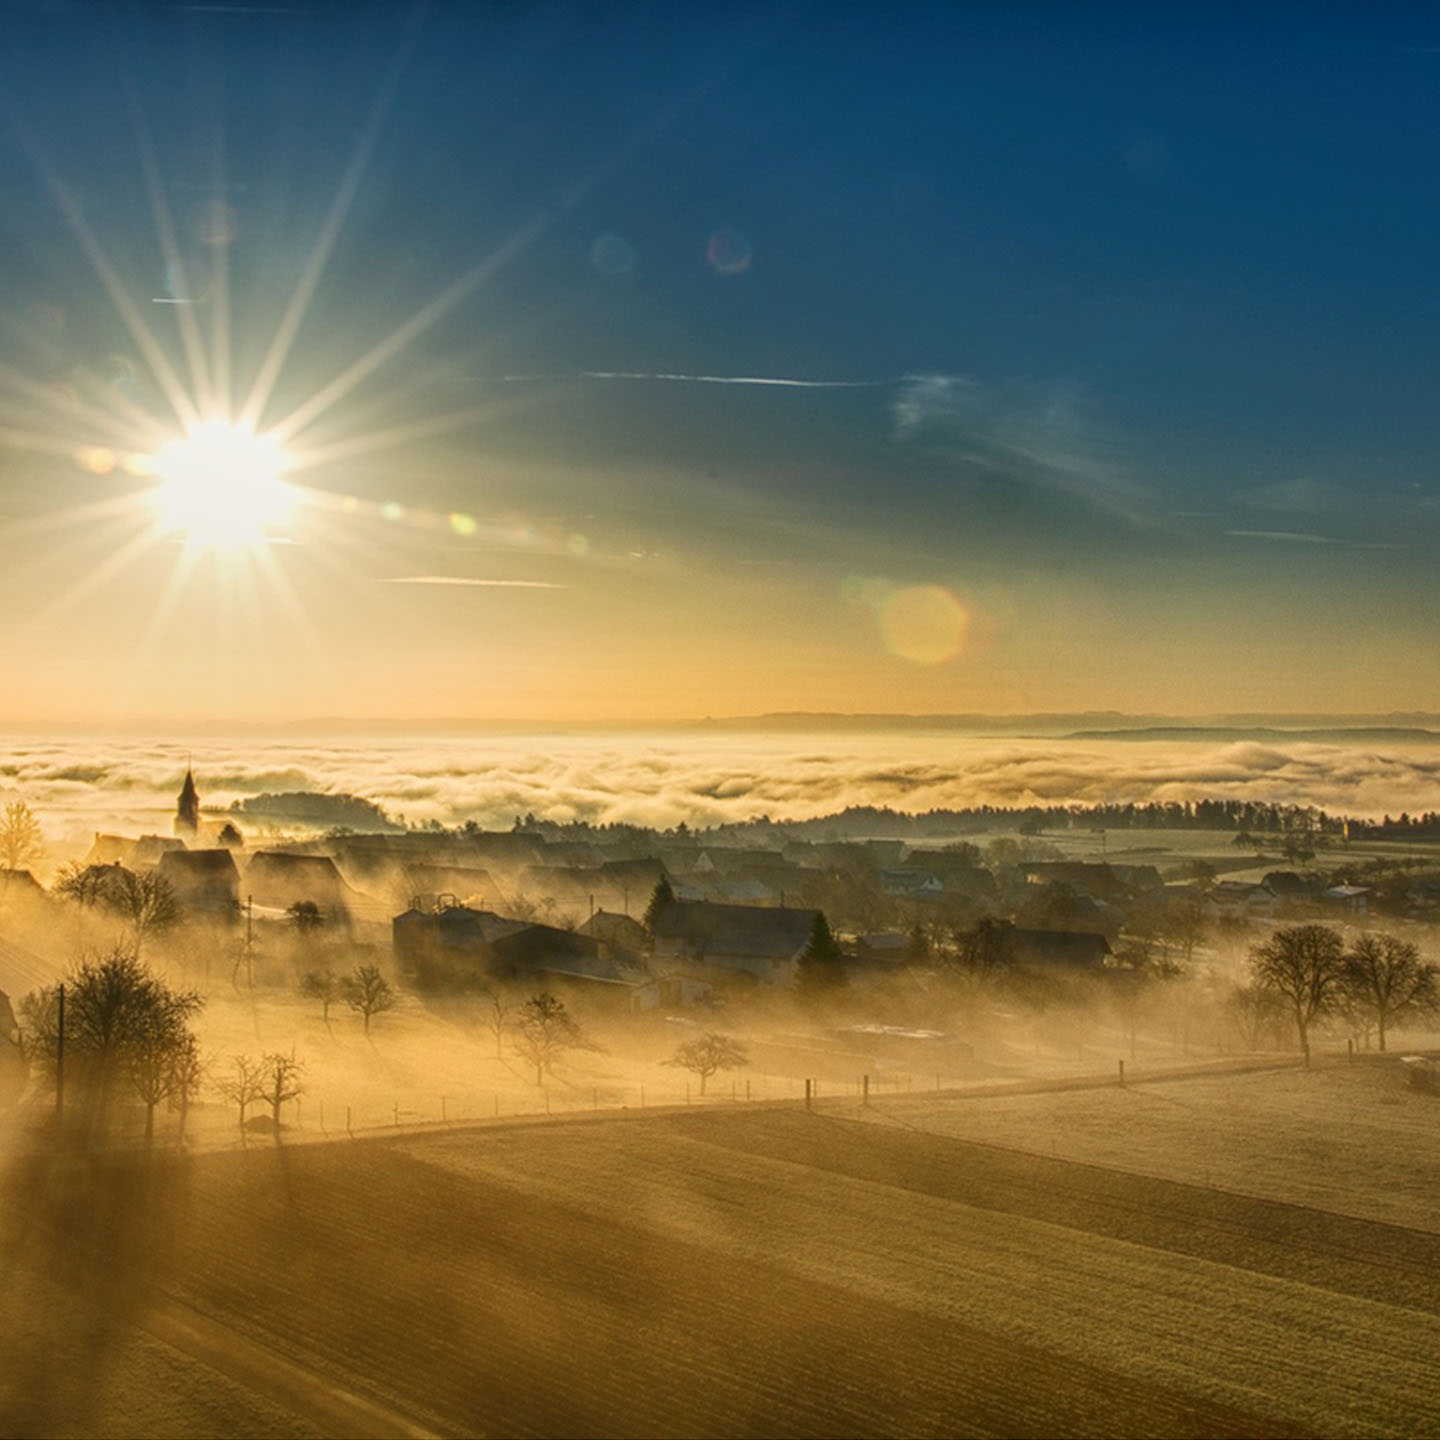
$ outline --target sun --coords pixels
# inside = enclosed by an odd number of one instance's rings
[[[222,419],[198,422],[147,460],[146,468],[159,479],[152,498],[164,530],[181,535],[188,546],[233,551],[264,545],[289,515],[297,493],[280,478],[290,463],[276,439]]]

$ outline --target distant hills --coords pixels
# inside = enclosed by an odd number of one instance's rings
[[[1440,729],[1370,726],[1281,729],[1269,727],[1183,726],[1152,726],[1143,728],[1125,728],[1073,731],[1063,738],[1080,741],[1159,741],[1219,743],[1245,741],[1265,743],[1293,743],[1297,741],[1337,744],[1440,744]]]
[[[553,735],[588,733],[910,733],[1096,740],[1212,741],[1301,739],[1330,742],[1431,744],[1440,742],[1440,712],[1356,713],[1244,713],[1201,715],[1132,714],[1111,710],[1003,714],[963,713],[902,714],[801,711],[683,719],[623,718],[601,721],[479,718],[319,717],[282,721],[191,721],[151,718],[111,725],[105,733],[172,736],[278,734],[294,736],[459,736],[468,734]],[[91,733],[89,725],[33,723],[0,727],[7,733]]]

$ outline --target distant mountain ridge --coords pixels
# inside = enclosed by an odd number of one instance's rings
[[[1154,726],[1138,729],[1080,730],[1069,733],[1062,738],[1079,741],[1159,741],[1212,743],[1250,741],[1269,743],[1293,743],[1297,741],[1342,744],[1367,743],[1390,744],[1440,744],[1440,729],[1407,728],[1379,726],[1334,727],[1307,729],[1284,729],[1261,727]]]

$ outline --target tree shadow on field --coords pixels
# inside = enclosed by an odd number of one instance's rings
[[[143,1324],[154,1282],[162,1277],[174,1253],[177,1228],[188,1200],[192,1161],[184,1151],[114,1149],[93,1138],[82,1123],[61,1126],[52,1121],[20,1138],[0,1165],[0,1260],[7,1282],[0,1290],[0,1409],[7,1434],[66,1433],[103,1426],[103,1417],[93,1413],[114,1348]]]

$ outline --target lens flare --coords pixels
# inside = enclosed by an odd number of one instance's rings
[[[889,596],[879,608],[878,617],[881,634],[888,649],[898,657],[923,665],[938,665],[957,656],[963,648],[969,626],[969,613],[947,589],[931,585],[899,589]]]
[[[161,479],[153,498],[162,523],[167,530],[183,534],[190,546],[238,551],[267,542],[271,528],[285,522],[296,494],[279,478],[286,467],[285,456],[271,437],[257,436],[247,428],[216,420],[201,423],[151,456],[149,470]]]
[[[753,254],[749,241],[740,231],[728,228],[715,231],[709,238],[706,249],[706,260],[717,273],[723,275],[738,275],[747,270],[752,262]]]

